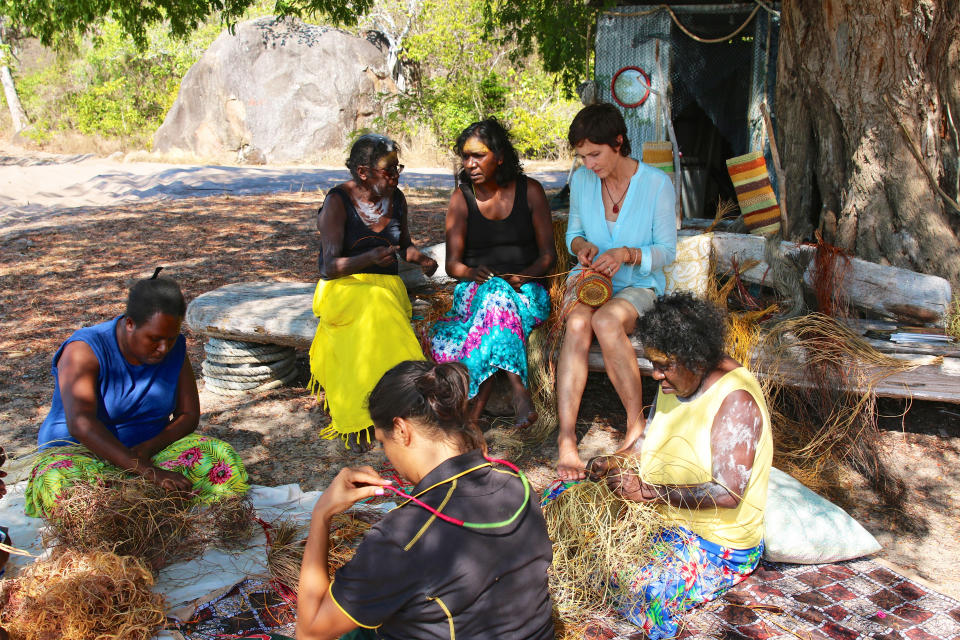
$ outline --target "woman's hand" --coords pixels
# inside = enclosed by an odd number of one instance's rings
[[[622,498],[638,502],[650,502],[656,500],[660,495],[657,487],[643,481],[635,471],[624,468],[625,457],[618,454],[604,456],[598,456],[590,460],[586,466],[587,477],[592,481],[604,481],[613,493]]]
[[[519,291],[522,285],[527,282],[529,278],[526,276],[516,274],[504,278],[515,290]]]
[[[385,491],[382,487],[391,485],[392,481],[384,479],[378,475],[372,467],[368,466],[360,467],[345,467],[340,471],[320,497],[314,509],[314,516],[328,518],[347,509],[355,503],[361,500],[379,495],[384,495]]]
[[[495,276],[494,272],[484,265],[481,265],[477,267],[471,268],[469,272],[469,279],[478,284],[482,284],[491,278]]]
[[[145,479],[169,492],[190,492],[192,489],[192,483],[184,476],[178,473],[150,466],[144,469],[141,474]]]
[[[615,275],[623,263],[625,259],[622,248],[615,248],[606,251],[601,254],[593,261],[592,268],[597,271],[611,278]]]
[[[397,259],[396,253],[399,247],[391,245],[390,246],[378,247],[370,250],[368,253],[373,264],[383,267],[389,266],[395,263]]]
[[[579,263],[585,267],[589,267],[593,266],[593,260],[599,252],[599,248],[595,245],[589,242],[584,240],[576,254]]]
[[[643,481],[634,471],[619,468],[605,477],[605,482],[612,492],[624,499],[645,503],[657,501],[660,494],[657,487]]]
[[[437,261],[433,259],[428,256],[424,255],[422,260],[419,264],[425,275],[429,277],[433,275],[437,271],[438,267]]]

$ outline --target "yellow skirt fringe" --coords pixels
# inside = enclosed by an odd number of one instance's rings
[[[318,281],[313,300],[313,312],[320,320],[309,353],[311,376],[309,389],[319,399],[321,387],[325,394],[325,406],[331,417],[331,424],[320,431],[321,438],[330,439],[339,436],[345,440],[349,434],[362,431],[373,425],[367,406],[368,395],[385,372],[402,361],[425,359],[411,325],[412,309],[405,286],[399,276],[374,274],[355,274],[335,279]]]

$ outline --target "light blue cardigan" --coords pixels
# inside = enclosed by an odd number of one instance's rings
[[[581,166],[573,175],[570,185],[570,208],[565,241],[569,251],[574,238],[581,237],[597,246],[601,253],[612,248],[623,247],[639,248],[642,253],[641,262],[635,266],[623,264],[612,279],[614,294],[627,287],[652,288],[658,296],[664,294],[665,282],[663,268],[675,260],[677,238],[674,190],[670,179],[665,173],[640,162],[631,180],[612,233],[608,228],[604,214],[600,180],[593,171]]]

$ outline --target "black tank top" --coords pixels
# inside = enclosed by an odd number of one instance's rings
[[[484,217],[479,210],[471,184],[461,184],[460,188],[466,200],[468,211],[465,245],[463,263],[471,267],[485,265],[496,273],[518,273],[532,264],[539,256],[531,210],[527,201],[527,177],[522,175],[516,181],[514,204],[509,216],[502,220],[490,220]]]
[[[354,257],[375,248],[391,245],[398,246],[400,242],[400,221],[404,204],[402,193],[395,189],[390,208],[389,221],[383,230],[376,232],[366,225],[360,217],[347,191],[340,186],[336,186],[328,192],[327,197],[336,194],[342,201],[346,214],[342,248],[340,255],[344,257]],[[370,265],[358,272],[377,274],[398,275],[398,262],[388,266]],[[318,265],[321,276],[324,272],[323,252],[321,247],[318,260]]]

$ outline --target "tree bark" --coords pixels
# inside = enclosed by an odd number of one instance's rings
[[[960,4],[955,0],[783,0],[776,100],[780,145],[789,186],[787,208],[790,213],[788,236],[793,239],[809,239],[818,227],[827,241],[868,260],[941,276],[949,280],[956,292],[960,286],[960,214],[937,192],[912,151],[901,124],[916,143],[926,168],[946,194],[957,201],[960,112]]]
[[[18,132],[24,129],[29,123],[19,98],[10,69],[6,64],[0,64],[0,83],[3,87],[5,98],[9,108],[13,125],[14,131]],[[4,43],[2,37],[2,32],[3,28],[2,21],[0,21],[0,48],[2,48]]]

